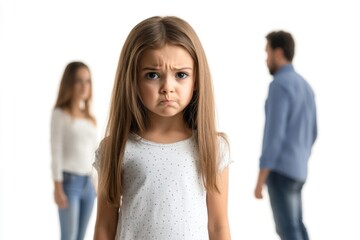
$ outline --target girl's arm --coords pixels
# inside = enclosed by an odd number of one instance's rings
[[[97,214],[94,235],[94,240],[114,240],[115,238],[118,219],[118,208],[112,206],[107,203],[104,197],[101,193],[101,191],[99,191],[98,198],[97,210]]]
[[[209,239],[212,240],[231,240],[227,209],[228,207],[228,167],[218,174],[217,179],[217,185],[220,193],[216,192],[207,194],[208,223]]]

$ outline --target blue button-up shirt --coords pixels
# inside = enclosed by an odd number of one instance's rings
[[[307,165],[312,146],[317,136],[316,109],[314,94],[310,86],[303,77],[296,73],[292,65],[288,64],[278,70],[274,75],[274,80],[271,82],[265,108],[266,119],[263,142],[262,155],[260,159],[260,169],[270,169],[285,175],[296,180],[305,181],[307,176]]]

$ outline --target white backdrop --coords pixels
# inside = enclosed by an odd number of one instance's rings
[[[53,189],[50,172],[49,131],[51,110],[55,101],[61,75],[67,62],[81,60],[88,64],[92,71],[94,90],[94,112],[99,122],[99,135],[103,134],[111,91],[119,55],[124,41],[131,28],[141,20],[154,15],[176,15],[188,21],[198,33],[207,54],[211,69],[216,92],[219,129],[229,134],[234,162],[231,166],[229,208],[232,239],[276,240],[276,236],[267,195],[263,201],[254,200],[253,194],[258,168],[264,122],[264,103],[271,78],[265,65],[265,35],[272,30],[284,29],[291,32],[295,37],[297,49],[294,61],[295,68],[306,78],[313,87],[317,97],[319,130],[319,137],[310,160],[308,181],[304,189],[304,219],[312,239],[319,240],[360,239],[358,228],[360,205],[358,170],[360,157],[359,148],[360,124],[359,63],[358,59],[360,55],[359,10],[354,1],[289,1],[285,0],[227,1],[172,1],[166,0],[114,2],[102,1],[49,1],[1,0],[0,5],[0,223],[0,239],[58,239],[59,231],[57,212],[52,196]],[[94,214],[90,224],[87,239],[92,239]]]

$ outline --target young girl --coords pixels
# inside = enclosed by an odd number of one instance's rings
[[[89,219],[92,212],[95,195],[94,189],[90,175],[92,170],[91,163],[92,157],[98,143],[94,118],[90,113],[90,105],[92,94],[91,80],[89,68],[83,62],[73,62],[68,64],[64,72],[61,82],[58,96],[52,116],[51,125],[52,174],[55,188],[54,195],[55,201],[58,206],[61,232],[61,239],[66,240],[79,240],[84,238]]]
[[[230,239],[230,235],[227,212],[228,184],[228,166],[230,162],[226,140],[216,130],[213,92],[209,69],[203,48],[195,32],[189,24],[183,20],[175,17],[153,17],[140,22],[130,33],[121,52],[111,103],[106,137],[97,151],[95,165],[99,173],[98,207],[94,239],[119,239],[124,240],[137,239],[154,240],[201,239]]]

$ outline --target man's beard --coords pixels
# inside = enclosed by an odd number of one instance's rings
[[[275,66],[270,66],[268,67],[269,69],[269,73],[272,75],[274,75],[277,69]]]

